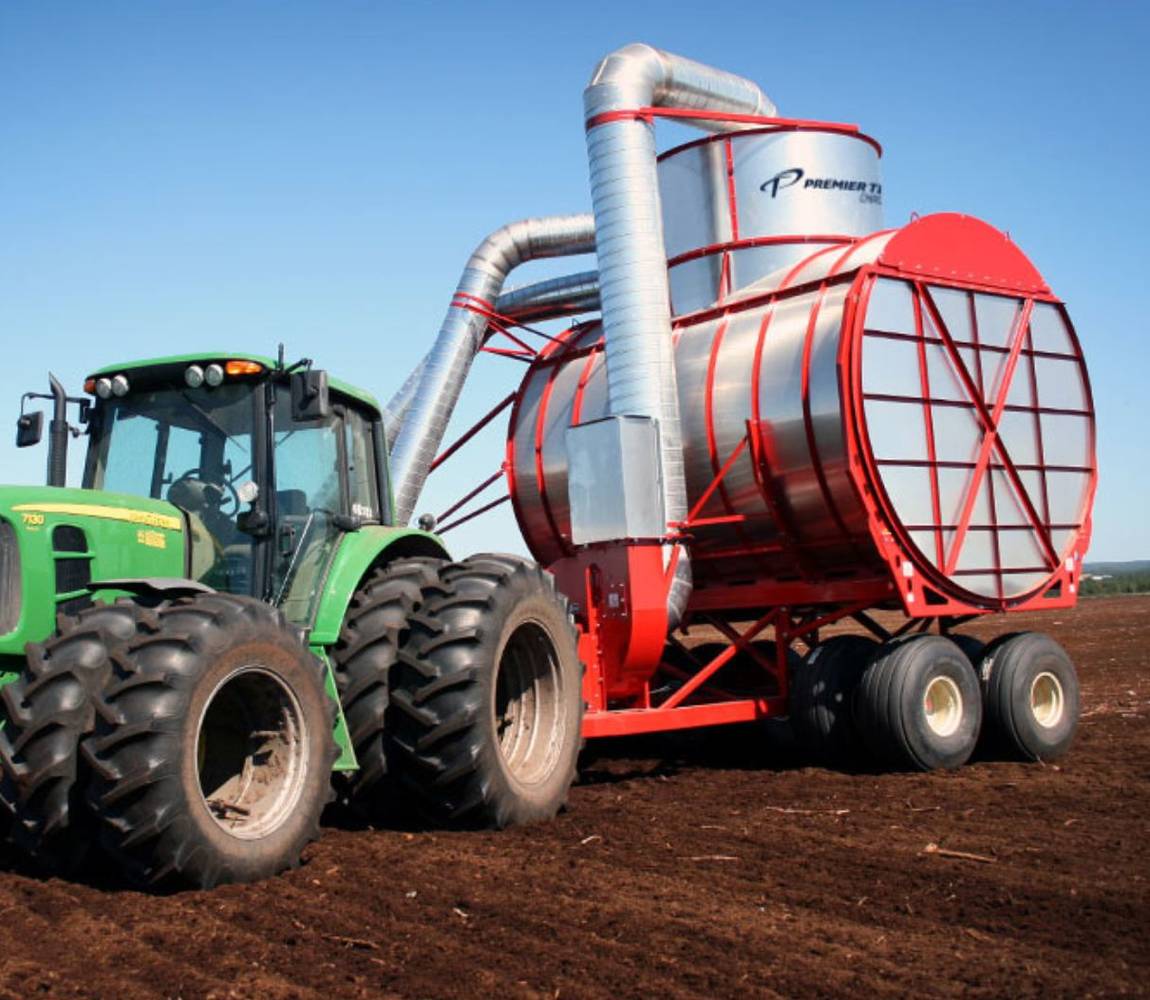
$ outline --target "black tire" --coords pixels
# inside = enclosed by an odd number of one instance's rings
[[[499,828],[552,818],[564,805],[575,774],[583,714],[582,671],[567,601],[556,589],[553,577],[534,564],[511,556],[482,554],[439,568],[436,582],[424,588],[422,609],[410,618],[408,631],[392,676],[392,722],[389,739],[395,773],[434,822],[458,826]]]
[[[349,797],[366,806],[384,781],[388,770],[385,741],[389,694],[389,676],[397,658],[401,631],[406,626],[408,617],[421,605],[423,589],[437,581],[436,571],[446,560],[419,558],[398,560],[372,573],[353,596],[337,643],[332,652],[332,660],[343,709],[360,769],[341,778]]]
[[[1075,666],[1065,650],[1048,635],[1041,633],[1019,633],[1002,637],[989,646],[982,660],[980,672],[983,691],[987,745],[1010,755],[1033,761],[1051,761],[1063,756],[1072,745],[1080,715],[1080,690]]]
[[[96,698],[111,674],[110,647],[135,635],[138,609],[126,599],[111,605],[99,604],[71,616],[60,615],[56,633],[42,643],[28,644],[24,672],[0,692],[0,799],[11,816],[10,836],[15,846],[30,859],[52,873],[66,874],[75,870],[91,846],[93,821],[84,801],[85,768],[79,753],[80,741],[94,729]]]
[[[977,671],[979,667],[987,645],[976,637],[963,633],[951,633],[946,636],[959,647]]]
[[[813,759],[826,764],[841,765],[855,763],[867,753],[853,718],[855,693],[869,660],[879,647],[875,640],[861,635],[841,635],[832,637],[812,649],[798,668],[791,673],[790,702],[790,717],[798,746]]]
[[[951,641],[938,635],[920,635],[884,644],[870,661],[857,688],[855,703],[856,728],[878,758],[895,767],[921,770],[956,769],[968,760],[977,744],[982,716],[982,701],[977,674],[963,652]]]
[[[140,621],[139,633],[114,658],[114,672],[100,699],[96,730],[82,745],[92,771],[89,804],[102,820],[101,843],[131,882],[150,886],[163,883],[201,887],[262,879],[298,864],[304,846],[319,835],[319,816],[332,795],[331,770],[337,755],[333,734],[335,706],[325,691],[322,668],[277,610],[251,598],[212,594],[177,599]]]

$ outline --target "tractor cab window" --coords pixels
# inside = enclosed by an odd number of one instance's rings
[[[96,410],[84,482],[85,487],[167,500],[186,511],[191,528],[191,560],[193,577],[216,589],[231,593],[253,593],[253,539],[236,526],[243,494],[254,480],[252,428],[255,420],[254,397],[248,386],[233,385],[214,388],[161,387],[101,402]]]
[[[381,518],[372,424],[366,417],[357,411],[348,409],[344,417],[350,506],[350,513],[364,522],[379,522]]]
[[[335,521],[344,511],[344,483],[340,472],[344,465],[343,421],[335,412],[323,420],[299,422],[292,419],[290,392],[286,386],[277,386],[273,415],[276,526],[272,576],[272,601],[281,607],[289,620],[304,624],[312,619],[331,555],[341,533]]]

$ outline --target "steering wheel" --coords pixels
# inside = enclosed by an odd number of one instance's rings
[[[212,482],[204,478],[201,467],[192,467],[177,477],[168,488],[168,499],[172,500],[172,493],[183,483],[189,484],[189,488],[194,489],[193,483],[202,485],[203,490],[199,491],[201,502],[199,509],[204,509],[210,501],[208,491],[214,491],[220,495],[216,505],[216,512],[225,517],[234,520],[243,504],[234,485],[226,480],[222,483]],[[180,503],[177,499],[177,505],[191,507],[188,503]]]

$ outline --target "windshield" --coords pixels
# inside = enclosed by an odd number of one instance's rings
[[[218,590],[233,593],[253,593],[253,539],[236,527],[242,498],[254,482],[252,433],[256,422],[256,396],[249,385],[234,384],[211,388],[168,387],[135,392],[129,397],[106,400],[97,407],[84,482],[86,487],[168,500],[188,512],[192,533],[193,577]]]

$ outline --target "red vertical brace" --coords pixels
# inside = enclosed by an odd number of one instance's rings
[[[942,534],[942,519],[938,468],[927,354],[921,301],[918,295],[914,293],[913,302],[920,374],[920,383],[923,400],[922,406],[931,483],[931,495],[936,553],[936,565],[942,567],[945,557]]]

